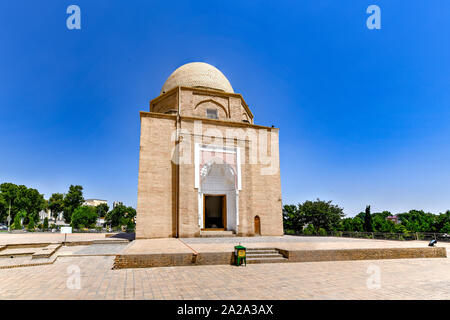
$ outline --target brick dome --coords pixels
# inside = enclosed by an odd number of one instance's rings
[[[220,70],[209,64],[201,62],[192,62],[184,65],[176,69],[169,77],[164,84],[160,94],[162,94],[178,86],[207,88],[218,90],[230,93],[234,93],[233,89],[230,83]]]

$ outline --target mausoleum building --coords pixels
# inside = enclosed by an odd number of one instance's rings
[[[279,129],[254,124],[254,116],[241,94],[235,93],[228,79],[217,68],[205,63],[196,62],[186,64],[175,70],[164,84],[159,96],[150,101],[150,112],[140,112],[141,123],[136,238],[193,237],[218,234],[243,236],[266,235],[283,235],[279,155]]]

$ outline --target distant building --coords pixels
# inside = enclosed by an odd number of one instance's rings
[[[114,201],[113,204],[113,209],[118,206],[121,205],[123,205],[123,202],[118,201]]]
[[[104,226],[105,222],[105,218],[97,218],[96,225],[96,226],[100,227]]]
[[[51,211],[47,209],[48,210],[43,210],[39,212],[39,215],[40,223],[44,223],[45,218],[48,218],[49,225],[52,224],[61,225],[65,225],[64,218],[63,219],[63,214],[61,211],[58,215],[55,223],[55,218],[52,216]]]
[[[396,216],[387,216],[386,219],[387,220],[391,221],[396,224],[398,224],[400,222],[398,217]]]
[[[86,199],[84,203],[82,204],[85,206],[97,206],[101,204],[107,204],[107,200],[95,199]]]

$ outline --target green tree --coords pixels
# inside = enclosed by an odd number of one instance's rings
[[[370,210],[370,205],[369,205],[367,206],[366,206],[364,218],[364,231],[369,232],[373,232],[372,220]]]
[[[96,205],[97,214],[99,218],[104,218],[108,212],[109,211],[109,207],[106,203],[102,203],[97,206]]]
[[[48,202],[48,207],[51,213],[51,215],[54,219],[55,223],[57,222],[57,218],[60,213],[63,212],[64,208],[64,195],[60,193],[53,193],[49,199]]]
[[[29,214],[25,218],[25,222],[28,222],[29,217],[33,217],[35,221],[39,218],[39,212],[46,207],[46,203],[44,197],[37,190],[32,188],[28,188],[23,185],[16,185],[12,183],[4,183],[0,185],[0,192],[2,200],[3,205],[0,205],[0,216],[8,216],[9,207],[11,204],[11,218],[14,219],[17,214],[22,210],[26,211]]]
[[[43,224],[43,230],[48,230],[49,224],[49,222],[48,217],[45,217]]]
[[[316,234],[316,230],[313,224],[308,224],[304,230],[303,231],[304,235],[312,235]]]
[[[360,216],[356,216],[352,219],[353,231],[360,232],[364,231],[364,220],[359,217]]]
[[[124,205],[119,205],[114,208],[114,209],[107,213],[105,219],[107,223],[114,227],[122,225],[129,225],[130,223],[134,223],[134,220],[136,215],[136,211],[135,209],[131,207],[127,207]]]
[[[0,222],[2,222],[6,220],[8,215],[8,207],[9,207],[7,202],[4,198],[4,197],[0,192]]]
[[[17,230],[21,230],[22,228],[22,219],[24,219],[27,215],[26,211],[25,210],[21,210],[15,215],[14,220],[13,229]]]
[[[441,233],[445,233],[449,234],[450,232],[450,222],[446,222],[442,228],[440,230]]]
[[[323,228],[326,232],[335,231],[338,229],[340,220],[344,216],[343,209],[335,205],[331,204],[333,201],[323,201],[319,199],[315,201],[306,201],[298,206],[298,211],[301,216],[304,223],[313,225],[317,233],[320,228]]]
[[[19,210],[15,205],[15,201],[17,197],[18,191],[18,186],[12,183],[4,183],[0,185],[0,193],[2,200],[2,207],[0,208],[2,211],[1,215],[3,216],[7,216],[8,214],[9,208],[11,204],[11,218],[13,219]]]
[[[29,217],[29,221],[27,226],[27,230],[29,231],[33,231],[35,230],[35,226],[34,219],[33,217]]]
[[[283,220],[284,230],[289,231],[300,232],[303,230],[304,222],[304,218],[296,205],[284,205],[283,208]]]
[[[439,218],[431,213],[426,213],[421,210],[411,210],[406,213],[401,213],[397,215],[401,221],[401,224],[408,230],[412,232],[439,232],[439,229],[436,228],[439,222]]]
[[[83,187],[79,185],[71,185],[68,192],[64,198],[64,206],[63,213],[64,219],[66,223],[70,223],[73,212],[79,207],[81,206],[84,201],[82,190],[83,190]]]
[[[82,206],[77,208],[76,208],[73,213],[71,219],[71,226],[74,228],[88,227],[92,227],[96,223],[97,217],[97,213],[95,207],[89,206]]]

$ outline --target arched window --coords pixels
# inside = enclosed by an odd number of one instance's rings
[[[207,118],[212,119],[218,119],[218,110],[216,109],[208,109],[207,108],[206,113]]]

